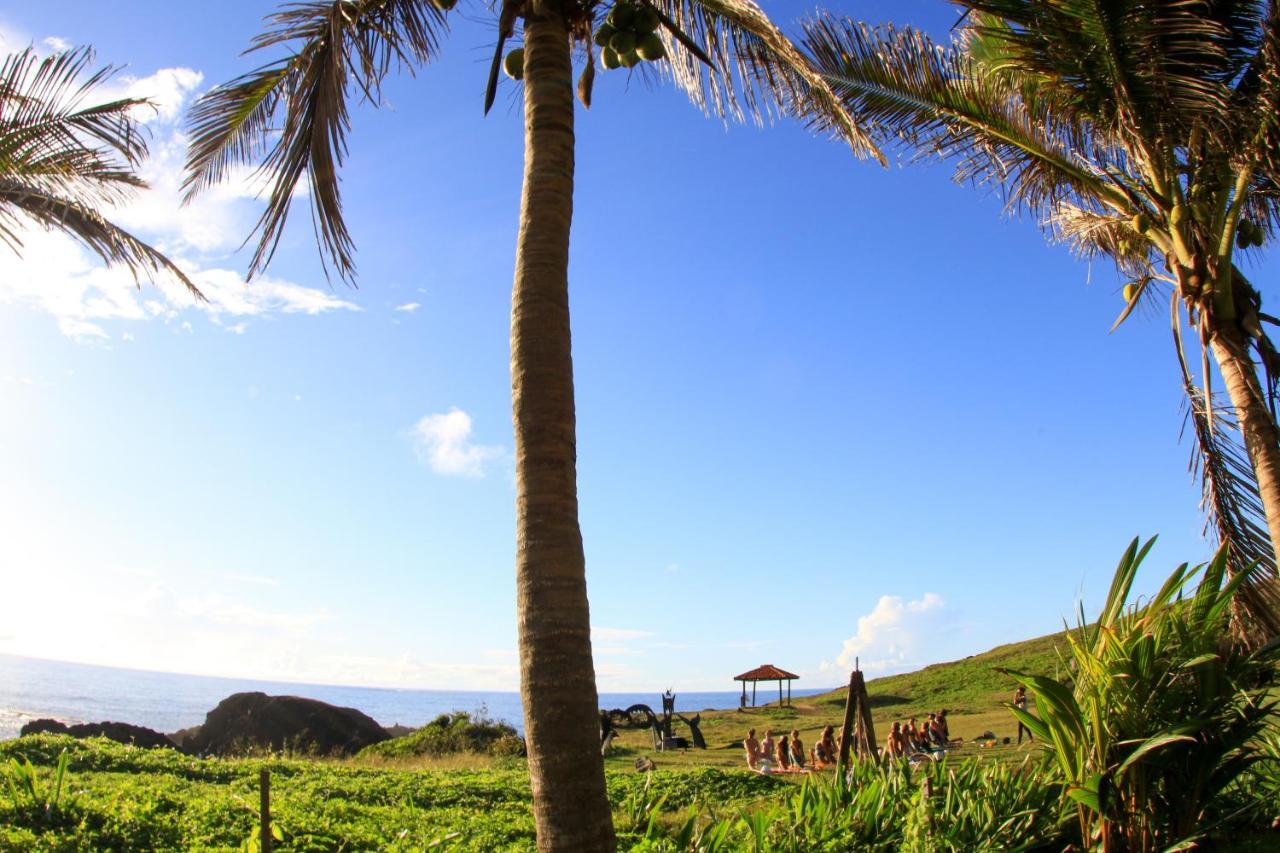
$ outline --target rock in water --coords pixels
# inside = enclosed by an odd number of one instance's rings
[[[118,722],[85,723],[68,726],[58,721],[50,719],[39,719],[24,725],[20,731],[20,736],[44,733],[67,734],[80,739],[96,737],[103,737],[120,743],[134,745],[147,748],[177,748],[176,744],[164,734],[144,727]]]
[[[259,751],[292,751],[310,754],[348,756],[369,745],[386,740],[391,736],[375,721],[356,709],[337,707],[317,700],[291,696],[271,696],[258,692],[234,694],[221,702],[207,716],[199,731],[184,740],[185,751],[198,754],[227,755]]]

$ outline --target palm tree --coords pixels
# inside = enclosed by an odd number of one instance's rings
[[[21,253],[23,231],[32,224],[72,235],[109,264],[123,265],[136,275],[165,272],[179,279],[197,298],[204,298],[186,275],[162,253],[108,220],[99,209],[120,203],[147,185],[134,172],[148,150],[133,115],[147,100],[128,98],[96,104],[90,97],[114,72],[108,66],[85,76],[94,55],[88,47],[64,51],[41,58],[30,47],[6,57],[0,67],[0,242]]]
[[[1000,189],[1010,210],[1035,216],[1051,238],[1066,243],[1083,256],[1108,256],[1126,279],[1124,321],[1137,305],[1167,299],[1196,448],[1191,466],[1201,475],[1207,523],[1229,547],[1235,572],[1258,561],[1274,578],[1280,535],[1280,436],[1274,415],[1280,359],[1262,324],[1280,322],[1261,311],[1261,296],[1240,269],[1238,257],[1272,237],[1280,221],[1280,9],[1276,1],[1234,0],[952,0],[964,12],[949,44],[938,44],[914,28],[875,27],[825,16],[806,24],[805,46],[815,65],[873,140],[922,160],[953,161],[957,180]],[[1239,598],[1256,629],[1280,634],[1280,614],[1269,585],[1256,584]],[[1202,347],[1197,379],[1185,347],[1184,320]],[[1230,409],[1215,405],[1210,355],[1223,381]]]
[[[575,418],[567,276],[574,168],[574,49],[584,67],[577,85],[578,97],[589,106],[596,64],[590,42],[620,31],[656,28],[660,46],[647,48],[654,68],[680,85],[696,104],[723,117],[759,117],[768,110],[796,114],[848,141],[859,155],[875,152],[801,54],[750,0],[620,0],[611,8],[604,0],[504,0],[485,109],[492,103],[499,61],[524,82],[525,160],[511,315],[511,362],[517,490],[517,597],[522,699],[539,848],[549,850],[612,850],[614,841],[599,749],[597,699],[592,661],[584,559],[577,511]],[[321,254],[344,280],[354,275],[352,241],[344,223],[337,174],[345,154],[349,97],[377,101],[381,82],[394,69],[422,66],[434,57],[456,0],[330,0],[286,5],[268,19],[268,29],[254,40],[252,50],[278,49],[283,56],[206,94],[192,110],[187,189],[191,195],[223,178],[235,163],[258,163],[272,182],[249,275],[264,269],[277,245],[296,187],[306,175]],[[622,39],[601,54],[607,66],[639,62]],[[519,26],[523,31],[523,53],[501,54]]]

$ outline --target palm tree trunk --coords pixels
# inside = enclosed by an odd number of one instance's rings
[[[597,696],[592,658],[584,557],[577,507],[575,416],[567,272],[574,171],[574,107],[570,44],[566,23],[557,0],[531,0],[525,23],[525,167],[511,319],[511,370],[516,462],[517,596],[522,697],[538,848],[549,851],[611,851],[615,843],[599,745]]]
[[[1264,394],[1248,351],[1244,337],[1234,324],[1225,323],[1214,331],[1211,347],[1236,414],[1242,436],[1254,470],[1274,551],[1280,550],[1280,435],[1265,402]]]

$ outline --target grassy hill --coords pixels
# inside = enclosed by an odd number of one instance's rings
[[[946,708],[949,714],[970,714],[990,712],[1009,699],[1015,685],[1012,679],[997,670],[1003,668],[1033,673],[1055,675],[1060,667],[1056,646],[1063,644],[1064,634],[1058,633],[1020,642],[999,646],[991,650],[956,661],[931,665],[917,671],[874,679],[868,682],[868,691],[874,708],[896,717],[919,715]],[[810,699],[812,703],[834,704],[843,710],[846,690],[842,688]]]
[[[881,744],[893,721],[925,716],[932,711],[947,708],[951,735],[968,741],[988,731],[1002,738],[1016,734],[1016,723],[1002,704],[1011,698],[1015,684],[1012,678],[998,671],[1002,668],[1047,675],[1058,675],[1060,664],[1056,648],[1064,642],[1064,634],[1058,633],[998,647],[957,661],[935,664],[917,671],[875,679],[867,682],[877,737]],[[702,713],[701,729],[708,744],[707,751],[691,750],[687,753],[654,753],[648,730],[624,730],[616,743],[618,747],[606,762],[619,768],[644,754],[667,766],[738,766],[742,764],[741,741],[748,729],[786,731],[797,729],[808,746],[825,725],[841,726],[847,691],[842,687],[827,693],[795,698],[791,707],[780,707],[776,702],[751,708]],[[969,742],[960,752],[1001,758],[1020,758],[1029,747],[1013,744],[982,750]],[[677,721],[676,734],[687,735],[688,729]]]

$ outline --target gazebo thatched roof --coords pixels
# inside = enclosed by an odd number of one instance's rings
[[[771,664],[764,664],[754,669],[734,677],[733,680],[744,681],[751,681],[796,680],[799,676],[781,669]]]

